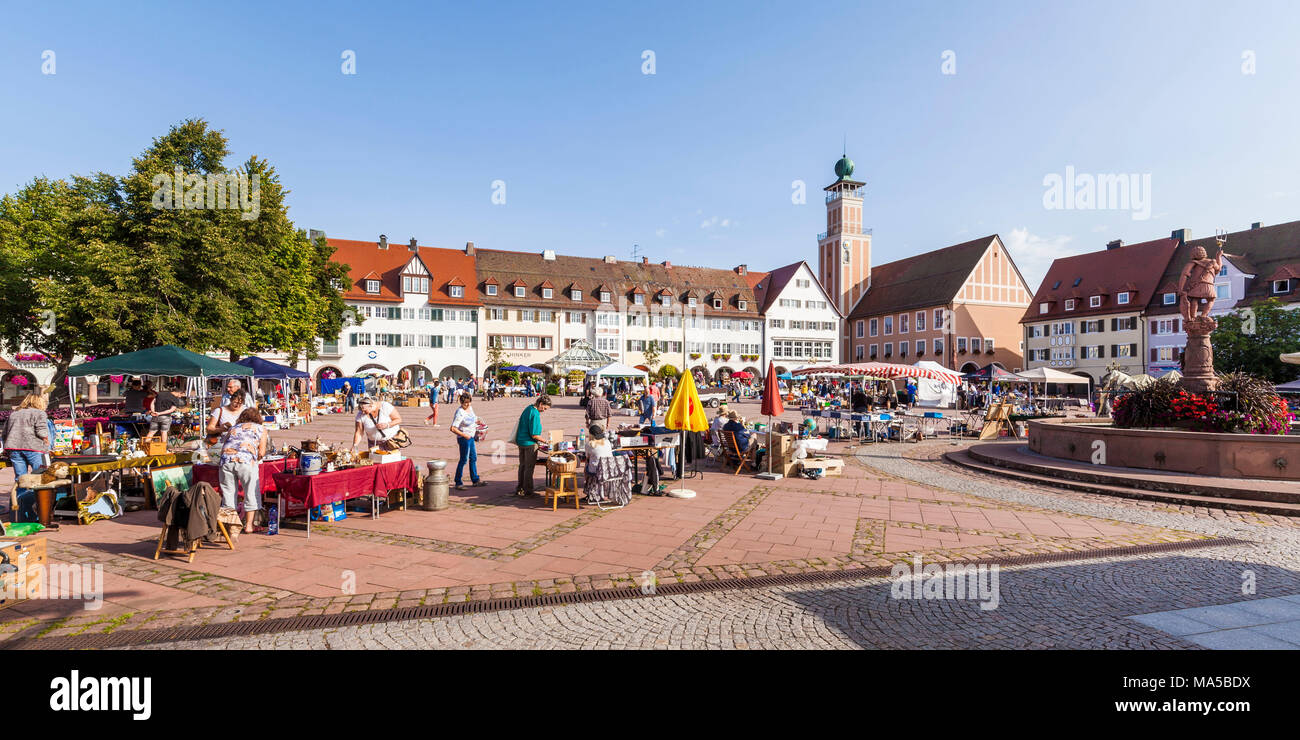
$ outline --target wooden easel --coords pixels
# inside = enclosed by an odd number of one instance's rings
[[[163,548],[169,526],[163,526],[160,534],[155,553],[154,559],[158,560],[161,554],[178,555],[187,556],[187,563],[192,563],[195,555],[202,545],[203,538],[196,539],[190,542],[189,546],[185,549],[169,550]],[[228,546],[229,550],[234,551],[235,546],[224,523],[218,520],[218,527]]]
[[[1012,410],[1012,403],[998,403],[990,406],[985,418],[985,423],[979,435],[981,441],[998,438],[1004,425],[1016,439],[1020,439],[1014,424],[1010,422],[1010,414]]]

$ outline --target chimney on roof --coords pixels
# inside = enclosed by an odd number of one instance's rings
[[[672,263],[669,261],[663,261],[662,266],[668,269],[672,269]]]
[[[1108,242],[1106,246],[1107,250],[1112,250],[1120,248],[1123,244],[1123,239],[1116,239]]]
[[[382,250],[386,250],[388,248],[388,244],[386,235],[381,234],[379,238],[378,248]]]
[[[418,253],[418,244],[416,238],[412,237],[409,242],[409,249],[411,252]]]
[[[747,274],[747,264],[741,264],[735,268],[736,273],[742,276]]]
[[[556,257],[556,254],[554,250],[547,249],[543,251],[542,255],[544,260],[551,261],[555,261]]]
[[[1171,231],[1171,238],[1178,240],[1179,246],[1181,246],[1192,237],[1189,229],[1184,228]]]
[[[467,242],[464,250],[466,255],[475,255],[475,246],[473,241]]]
[[[604,263],[609,264],[616,264],[617,262],[616,258],[612,255],[608,255],[603,258]]]
[[[1253,222],[1251,225],[1251,229],[1253,230],[1261,228],[1261,222]]]

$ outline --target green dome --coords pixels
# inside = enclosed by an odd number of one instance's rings
[[[852,176],[854,168],[854,162],[845,155],[840,158],[836,163],[834,167],[835,174],[841,179],[845,179]]]

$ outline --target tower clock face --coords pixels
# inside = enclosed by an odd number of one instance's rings
[[[841,249],[842,255],[842,262],[847,265],[850,261],[850,247],[847,245],[843,245]]]

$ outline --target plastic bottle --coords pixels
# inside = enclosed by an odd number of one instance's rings
[[[274,504],[269,506],[267,513],[268,515],[268,522],[266,530],[266,534],[271,535],[276,535],[279,531],[278,510],[278,506]]]

